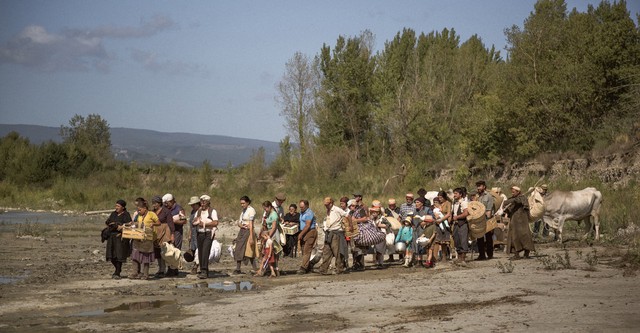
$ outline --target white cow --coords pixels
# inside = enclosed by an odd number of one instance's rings
[[[583,237],[586,238],[595,224],[595,239],[599,240],[599,215],[602,199],[602,193],[593,187],[589,187],[582,190],[566,192],[564,191],[555,191],[544,197],[545,207],[543,221],[551,227],[555,229],[558,236],[558,240],[562,243],[562,231],[565,220],[584,221],[589,223],[589,232]],[[593,217],[593,224],[591,224],[591,217]]]

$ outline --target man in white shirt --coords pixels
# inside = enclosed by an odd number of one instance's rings
[[[340,274],[344,272],[345,262],[348,255],[346,242],[344,232],[342,225],[342,219],[348,214],[340,208],[334,205],[334,200],[330,197],[326,197],[324,200],[324,205],[326,209],[326,217],[323,228],[325,233],[325,244],[322,255],[322,264],[318,271],[321,274],[328,274],[328,269],[332,258],[335,258],[336,266],[336,274]]]
[[[469,215],[467,207],[468,203],[464,197],[464,189],[460,188],[456,188],[454,191],[454,202],[452,211],[453,217],[452,219],[454,224],[453,238],[458,255],[458,259],[456,262],[464,265],[466,259],[466,255],[469,251],[468,236],[468,227],[467,216]]]
[[[216,210],[210,207],[211,203],[210,204],[211,198],[207,195],[202,195],[200,198],[201,206],[196,215],[192,224],[197,228],[197,240],[200,270],[198,277],[205,280],[208,276],[208,267],[210,251],[217,227],[218,223],[218,219]]]

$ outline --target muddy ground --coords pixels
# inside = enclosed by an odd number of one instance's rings
[[[275,279],[231,274],[236,265],[226,252],[209,279],[201,280],[189,273],[190,263],[181,272],[180,277],[146,281],[111,278],[113,266],[104,260],[104,244],[100,243],[99,234],[104,217],[89,217],[85,219],[41,227],[45,237],[16,237],[16,225],[0,225],[0,332],[135,331],[183,331],[234,332],[277,331],[281,332],[314,331],[378,332],[397,331],[520,331],[585,332],[636,331],[640,325],[640,280],[636,273],[620,265],[620,257],[627,250],[621,246],[601,245],[591,246],[572,237],[563,246],[555,243],[538,243],[534,259],[509,261],[504,253],[498,252],[492,261],[471,261],[466,268],[442,262],[432,269],[403,267],[397,262],[384,269],[375,269],[367,256],[368,270],[344,275],[294,274],[301,258],[284,258],[281,263],[285,275]],[[228,244],[236,231],[230,226],[222,229],[219,239]],[[129,262],[123,275],[129,274]],[[156,272],[157,266],[153,265],[150,272]]]

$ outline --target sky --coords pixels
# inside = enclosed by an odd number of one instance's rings
[[[375,35],[375,47],[379,50],[403,28],[410,28],[418,33],[453,28],[463,41],[476,33],[489,48],[493,44],[503,55],[506,42],[503,29],[516,25],[521,27],[534,8],[535,1],[492,0],[384,1],[326,1],[285,0],[277,1],[171,1],[23,0],[0,0],[0,123],[54,126],[66,125],[74,115],[99,114],[111,126],[174,132],[223,135],[280,142],[287,134],[276,98],[276,84],[281,80],[287,62],[297,51],[312,57],[318,54],[324,43],[332,47],[339,36],[352,37],[368,29]],[[597,6],[599,1],[567,1],[567,8],[586,12],[588,2]],[[626,1],[633,18],[640,10],[640,1]]]

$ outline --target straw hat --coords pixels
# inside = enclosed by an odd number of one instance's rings
[[[189,205],[191,205],[196,204],[200,202],[200,200],[198,196],[192,196],[189,201],[188,204]]]

